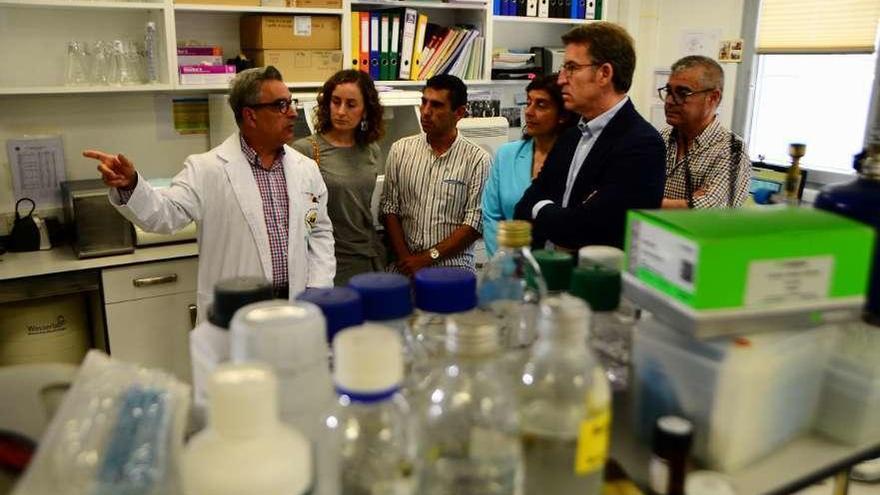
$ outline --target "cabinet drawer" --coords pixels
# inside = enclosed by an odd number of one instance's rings
[[[105,304],[133,300],[150,297],[196,291],[198,257],[134,265],[101,270]]]
[[[189,332],[192,328],[190,306],[194,306],[196,298],[194,291],[189,293],[181,293],[105,305],[108,326],[109,348],[111,356],[118,359],[168,371],[187,382],[191,381],[191,371],[189,345]]]

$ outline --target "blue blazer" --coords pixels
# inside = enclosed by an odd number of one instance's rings
[[[587,245],[606,245],[623,247],[627,210],[660,208],[663,196],[665,179],[665,145],[656,129],[639,115],[629,100],[609,122],[585,159],[574,182],[567,207],[561,205],[569,169],[581,136],[580,131],[576,126],[561,135],[548,155],[542,170],[526,191],[515,209],[514,218],[532,221],[533,246],[542,246],[548,240],[559,246],[574,249]],[[555,203],[543,207],[536,218],[532,219],[533,206],[545,198]]]
[[[493,161],[489,177],[484,187],[482,200],[483,236],[488,256],[491,257],[497,249],[497,233],[499,221],[513,219],[515,206],[531,182],[531,174],[533,162],[533,140],[529,139],[506,143],[499,148]]]

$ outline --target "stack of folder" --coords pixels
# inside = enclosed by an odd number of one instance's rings
[[[505,16],[575,19],[594,20],[602,19],[603,0],[493,0],[493,15]]]
[[[427,15],[418,13],[414,8],[352,12],[351,43],[352,51],[349,55],[349,67],[369,73],[374,80],[380,81],[403,80],[424,80],[439,74],[451,74],[463,79],[481,79],[484,69],[485,39],[475,27],[463,25],[444,27],[428,22]]]

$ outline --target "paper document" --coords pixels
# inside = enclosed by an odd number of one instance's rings
[[[35,137],[12,139],[7,140],[7,152],[13,178],[13,188],[16,200],[26,196],[34,200],[39,209],[61,205],[60,184],[66,177],[62,141],[60,136],[42,136]]]

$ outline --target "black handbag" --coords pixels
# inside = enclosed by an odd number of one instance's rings
[[[15,219],[10,234],[8,245],[8,250],[15,252],[34,251],[39,250],[40,244],[40,235],[38,227],[32,216],[35,209],[35,202],[29,198],[22,198],[16,202],[15,209]],[[31,202],[31,209],[27,214],[23,216],[19,214],[19,205],[25,201]]]

